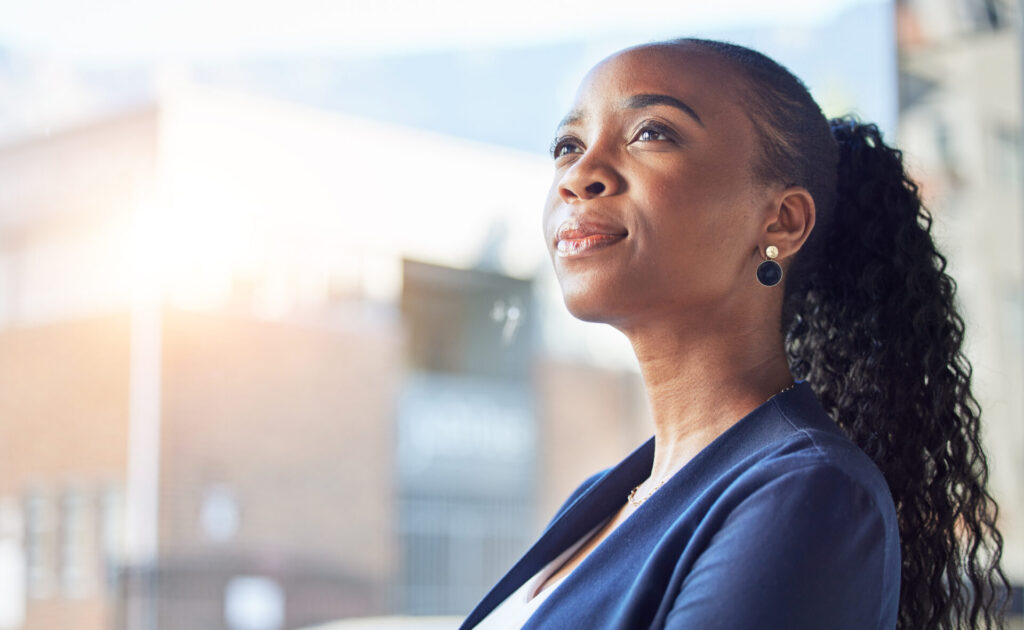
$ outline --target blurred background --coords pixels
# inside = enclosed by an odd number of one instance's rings
[[[1019,616],[1024,576],[1024,227],[1020,5],[1012,0],[887,0],[544,2],[265,2],[0,0],[0,629],[281,630],[361,617],[378,629],[407,616],[419,627],[452,627],[532,542],[560,503],[586,476],[618,461],[652,432],[634,358],[625,338],[609,327],[577,322],[565,311],[543,244],[539,217],[552,172],[547,147],[584,71],[604,56],[627,45],[683,34],[723,38],[764,50],[802,77],[830,116],[851,111],[877,123],[903,150],[936,221],[935,232],[959,287],[1005,550]]]

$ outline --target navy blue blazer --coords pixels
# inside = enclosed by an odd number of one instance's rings
[[[892,630],[897,624],[901,563],[896,510],[886,482],[874,462],[848,438],[823,409],[806,380],[761,405],[717,437],[616,528],[563,580],[523,627],[531,629],[814,630]],[[623,505],[628,493],[651,473],[654,449],[653,437],[615,466],[592,476],[574,491],[532,547],[490,591],[465,620],[461,628],[469,630],[548,563]]]

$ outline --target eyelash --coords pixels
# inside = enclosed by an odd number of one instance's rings
[[[565,135],[554,138],[549,148],[549,153],[553,159],[557,159],[561,157],[558,152],[562,147],[571,145],[579,147],[582,145],[577,138]]]
[[[668,141],[674,141],[674,136],[670,129],[664,125],[651,121],[645,121],[639,128],[634,136],[634,141],[638,140],[640,135],[648,131],[665,136]]]
[[[651,141],[665,141],[676,142],[674,135],[669,128],[662,124],[651,121],[644,121],[633,136],[631,142],[639,141],[640,136],[646,132],[652,132],[666,137],[664,140],[648,140]],[[549,153],[553,159],[557,159],[562,156],[558,152],[566,147],[571,146],[582,147],[581,142],[573,136],[565,135],[554,138],[549,148]]]

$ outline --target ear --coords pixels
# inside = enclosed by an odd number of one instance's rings
[[[763,260],[765,248],[770,245],[775,245],[779,252],[777,260],[782,261],[796,254],[808,238],[815,223],[815,204],[812,196],[805,188],[798,186],[788,186],[773,196],[769,211],[766,215],[761,240],[758,244],[759,254]]]

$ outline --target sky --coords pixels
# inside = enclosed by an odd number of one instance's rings
[[[100,64],[139,59],[206,59],[268,53],[349,54],[405,53],[457,46],[484,47],[533,44],[611,36],[660,38],[704,29],[741,28],[752,26],[805,26],[826,21],[850,6],[886,3],[882,0],[789,0],[778,2],[759,0],[634,0],[626,3],[619,0],[522,0],[500,3],[472,0],[373,0],[292,0],[288,2],[260,0],[178,0],[174,2],[110,0],[0,0],[0,41],[8,46]]]
[[[787,2],[662,0],[559,2],[528,0],[505,4],[443,0],[434,2],[297,0],[293,2],[181,0],[177,2],[94,0],[86,3],[63,0],[0,0],[0,143],[52,131],[133,106],[152,97],[153,84],[160,73],[175,68],[206,83],[536,153],[545,153],[554,124],[563,115],[584,72],[603,56],[628,45],[684,34],[726,39],[763,50],[802,77],[829,115],[853,109],[885,130],[895,130],[895,46],[891,29],[891,4],[884,0],[791,0]]]

